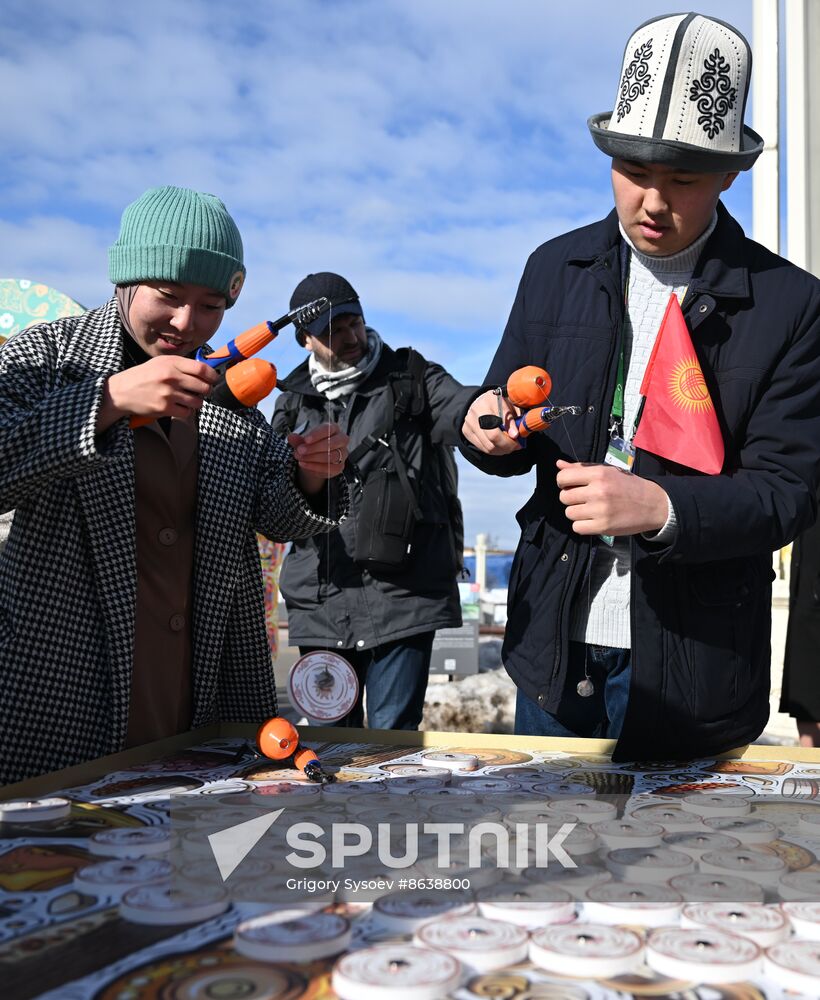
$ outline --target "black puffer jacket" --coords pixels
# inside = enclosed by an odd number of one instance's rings
[[[629,705],[615,759],[681,759],[723,751],[755,739],[765,727],[769,709],[771,554],[813,521],[820,460],[820,281],[747,239],[738,225],[719,204],[718,221],[692,276],[683,309],[726,443],[724,473],[707,477],[639,450],[632,472],[660,483],[674,503],[679,530],[671,544],[659,547],[636,536],[632,544],[631,605],[632,671]],[[590,555],[590,539],[573,534],[556,486],[556,459],[600,462],[604,458],[617,366],[617,347],[623,312],[618,221],[615,211],[605,220],[567,234],[538,247],[527,263],[505,333],[487,376],[487,385],[503,384],[511,372],[527,363],[545,367],[553,377],[553,402],[582,404],[584,413],[531,438],[523,452],[494,459],[465,446],[464,453],[476,466],[496,475],[516,475],[537,467],[536,491],[517,516],[522,533],[511,573],[504,662],[517,685],[547,711],[555,711],[565,684],[571,603],[579,596]]]
[[[458,445],[462,415],[476,387],[464,387],[438,365],[429,362],[424,377],[427,407],[419,417],[404,416],[394,424],[398,445],[410,478],[417,482],[423,519],[416,524],[409,563],[401,572],[385,574],[362,570],[352,559],[359,520],[360,490],[353,485],[351,513],[340,528],[314,542],[295,541],[283,564],[279,585],[287,607],[290,642],[297,645],[320,645],[342,649],[367,649],[418,633],[462,624],[456,577],[462,553],[456,552],[447,493],[442,484],[442,471],[434,444]],[[283,393],[278,397],[272,421],[273,430],[285,435],[294,429],[301,432],[328,420],[336,421],[351,438],[350,450],[379,428],[394,399],[390,375],[405,368],[395,352],[385,345],[375,370],[347,400],[332,402],[312,388],[307,360],[279,383]],[[365,454],[358,464],[363,478],[373,469],[395,467],[390,449],[379,446]]]

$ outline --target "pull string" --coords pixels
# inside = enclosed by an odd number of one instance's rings
[[[325,608],[326,628],[329,642],[332,635],[329,601],[327,597],[330,581],[331,553],[331,532],[325,535],[326,545],[326,591]],[[328,345],[331,358],[333,353],[333,307],[331,301],[328,311]],[[329,671],[326,658],[322,672],[319,677],[319,684],[323,684],[326,688],[332,686],[333,678]],[[326,482],[326,510],[330,516],[332,495],[331,479],[328,475]],[[326,397],[325,404],[325,413],[328,423],[332,422],[330,409],[331,403],[330,397]],[[328,452],[327,460],[330,461],[330,453]]]
[[[562,426],[566,433],[567,439],[573,456],[576,462],[580,462],[581,460],[578,454],[576,447],[569,429],[569,423],[563,422]],[[556,405],[546,393],[544,397],[548,405],[552,406]]]
[[[594,685],[589,674],[588,653],[588,644],[584,642],[584,678],[577,683],[576,690],[578,695],[583,698],[590,697],[594,692]],[[590,547],[590,555],[586,573],[586,618],[588,622],[591,611],[591,602],[592,562],[595,551],[595,547],[593,543]],[[564,423],[563,425],[575,462],[581,462],[577,449],[569,428],[569,423]],[[555,405],[545,393],[546,400],[549,405]]]

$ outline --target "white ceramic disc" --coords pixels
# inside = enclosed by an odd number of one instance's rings
[[[334,722],[346,716],[356,704],[359,692],[359,683],[356,673],[348,661],[338,654],[330,651],[313,651],[301,656],[293,665],[288,676],[288,688],[291,704],[307,718],[321,722]]]
[[[231,906],[228,891],[218,887],[199,887],[191,885],[180,887],[167,885],[149,885],[131,889],[122,896],[119,908],[120,916],[131,922],[154,926],[164,926],[188,923],[198,923],[212,918],[226,911]]]
[[[494,778],[508,778],[520,784],[526,784],[530,786],[536,783],[550,780],[552,772],[546,768],[530,765],[516,766],[504,765],[504,766],[488,769]]]
[[[516,807],[504,816],[504,824],[513,831],[518,824],[526,825],[531,827],[540,824],[545,824],[553,830],[558,830],[563,823],[577,823],[576,817],[566,814],[546,812],[542,802],[539,806],[531,809]]]
[[[452,799],[462,804],[469,802],[479,803],[479,798],[471,790],[457,786],[446,786],[444,787],[433,787],[429,788],[419,787],[411,791],[413,800],[423,803],[434,804]]]
[[[333,904],[336,900],[335,890],[326,884],[334,880],[339,881],[339,872],[325,873],[318,869],[311,872],[311,877],[316,876],[316,881],[324,884],[311,893],[294,888],[294,875],[269,874],[260,878],[260,903],[264,904],[265,912],[284,912],[296,910],[318,912]],[[242,896],[246,897],[250,895],[249,890],[243,888]],[[231,883],[236,877],[237,873],[231,876]],[[242,863],[244,868],[247,859]],[[359,877],[357,872],[353,877]]]
[[[637,807],[630,812],[630,818],[636,821],[658,823],[667,833],[682,832],[693,832],[705,829],[699,816],[691,812],[672,805],[654,803]]]
[[[684,811],[690,812],[703,818],[718,817],[727,817],[738,818],[749,814],[752,806],[746,797],[738,795],[715,792],[697,792],[683,796],[681,806]]]
[[[94,895],[113,895],[117,896],[134,887],[151,885],[165,882],[172,877],[174,869],[168,861],[162,859],[142,858],[129,860],[112,860],[103,862],[80,869],[74,876],[73,885],[76,890]]]
[[[389,893],[376,900],[373,906],[373,916],[383,927],[403,933],[411,933],[423,924],[436,919],[470,914],[475,911],[475,906],[468,893],[460,890],[432,890],[421,890],[399,891]]]
[[[531,888],[524,882],[503,881],[477,892],[476,896],[480,913],[487,918],[527,927],[540,927],[550,924],[559,924],[573,921],[575,914],[575,903],[568,891],[555,886],[536,886]]]
[[[799,814],[797,827],[799,832],[815,836],[820,838],[820,809],[816,808],[810,811],[806,811]]]
[[[585,919],[592,923],[648,927],[663,926],[677,922],[682,904],[681,896],[667,885],[630,884],[621,882],[612,882],[590,888],[585,895],[583,904]]]
[[[743,846],[771,842],[779,838],[781,832],[772,822],[747,816],[743,817],[716,816],[704,818],[704,826],[711,830],[737,838]]]
[[[375,776],[371,779],[360,778],[354,781],[338,781],[320,786],[323,799],[346,799],[360,793],[365,795],[377,793],[385,793],[385,784],[382,779]]]
[[[788,990],[811,996],[816,996],[820,977],[820,942],[791,940],[773,946],[766,951],[764,962],[764,975]]]
[[[641,963],[644,949],[641,939],[637,934],[626,928],[595,924],[572,923],[539,928],[531,932],[530,957],[532,962],[542,968],[554,973],[577,976],[580,970],[591,978],[605,978],[627,974],[637,968]]]
[[[700,902],[733,902],[737,901],[763,903],[765,894],[761,884],[739,877],[698,873],[680,876],[670,880],[670,885],[686,900]]]
[[[781,903],[781,909],[792,925],[798,937],[813,941],[820,941],[820,902],[814,901],[793,901]]]
[[[404,777],[418,777],[439,778],[449,784],[452,777],[452,770],[448,768],[431,766],[409,762],[408,763],[396,764],[391,765],[388,773],[391,778]]]
[[[156,827],[145,827],[134,829],[116,829],[101,831],[93,835],[88,842],[88,848],[92,854],[118,858],[136,858],[161,854],[168,852],[176,840],[175,835],[166,828]]]
[[[584,796],[595,797],[596,793],[594,788],[579,782],[562,781],[557,779],[553,781],[545,781],[532,784],[531,790],[550,798],[576,798]]]
[[[444,788],[447,783],[444,778],[438,777],[405,776],[388,779],[385,783],[385,788],[387,792],[394,794],[407,795],[416,790],[434,790]]]
[[[468,886],[472,892],[493,885],[499,881],[505,872],[496,862],[495,854],[491,852],[488,856],[481,858],[481,867],[471,867],[469,853],[451,856],[447,866],[440,866],[436,857],[422,860],[413,868],[429,885],[436,879],[460,880],[463,886]]]
[[[332,974],[332,987],[341,1000],[437,1000],[448,995],[459,986],[462,976],[462,968],[457,959],[445,953],[400,943],[391,943],[368,948],[345,955],[337,961]]]
[[[478,757],[472,754],[460,752],[430,751],[422,755],[423,762],[432,766],[446,768],[451,771],[472,771],[478,769],[480,765],[480,761]]]
[[[617,808],[613,803],[588,796],[584,798],[561,797],[556,801],[545,806],[545,812],[565,814],[575,817],[577,821],[591,824],[614,820],[617,815]]]
[[[611,851],[605,857],[605,865],[617,879],[628,882],[664,882],[677,876],[693,873],[696,869],[696,864],[691,857],[681,852],[664,847],[650,848],[639,848],[622,848]]]
[[[62,819],[68,816],[71,810],[71,800],[59,797],[46,798],[29,800],[22,799],[0,802],[0,823],[32,823],[45,822]]]
[[[301,914],[295,917],[288,914],[270,913],[240,923],[235,930],[233,945],[236,951],[249,958],[273,962],[310,962],[337,955],[346,950],[350,943],[352,932],[350,921],[340,915],[328,913]]]
[[[703,854],[713,851],[740,849],[740,842],[734,838],[724,834],[714,833],[676,832],[678,833],[665,834],[662,841],[664,846],[687,854],[697,862]]]
[[[355,815],[360,809],[366,808],[370,809],[377,808],[395,808],[396,802],[395,797],[382,790],[374,792],[358,792],[352,793],[348,796],[343,796],[341,800],[349,814]],[[330,800],[335,802],[339,800],[339,796],[335,796]],[[323,789],[323,797],[327,793]]]
[[[575,899],[583,899],[586,892],[590,887],[612,881],[613,876],[610,872],[595,865],[581,861],[575,868],[566,868],[551,861],[547,867],[530,867],[521,873],[522,881],[531,882],[539,886],[546,885],[555,885],[570,893]]]
[[[477,795],[484,796],[494,799],[495,795],[517,791],[521,786],[514,780],[491,777],[477,778],[462,778],[459,784],[459,788],[467,790]]]
[[[483,822],[501,822],[501,812],[488,804],[484,804],[467,800],[463,802],[445,797],[442,801],[430,806],[430,812],[438,821],[469,824]]]
[[[222,886],[223,881],[213,855],[209,859],[187,862],[181,867],[177,867],[177,876],[184,881],[199,885],[211,885]],[[246,857],[238,868],[231,874],[230,879],[232,888],[251,881],[258,885],[260,880],[265,879],[265,886],[269,877],[273,878],[273,866],[270,862],[257,857]]]
[[[612,819],[607,821],[592,824],[591,828],[605,847],[610,850],[629,847],[648,848],[660,846],[664,835],[664,828],[658,824],[626,819]]]
[[[656,971],[673,979],[685,979],[709,984],[740,982],[757,975],[761,969],[762,950],[754,942],[733,934],[710,927],[689,928],[667,928],[654,929],[649,935],[646,947],[646,960],[648,965]]]
[[[737,876],[759,883],[764,886],[775,886],[782,875],[788,873],[788,867],[782,859],[774,855],[742,848],[733,850],[709,852],[702,855],[699,862],[701,873]]]
[[[688,903],[682,911],[681,926],[686,928],[701,927],[709,927],[736,934],[753,941],[761,947],[766,948],[788,938],[791,932],[788,920],[780,908],[758,904],[728,903],[712,903]]]
[[[574,859],[587,857],[598,852],[600,845],[599,839],[591,828],[584,825],[578,824],[563,837],[560,845],[564,852]],[[529,851],[530,857],[528,866],[535,863],[537,859],[537,847],[531,846]],[[556,830],[560,830],[559,824]]]
[[[529,946],[529,935],[525,929],[516,925],[473,915],[458,918],[438,920],[424,925],[415,932],[414,941],[417,945],[449,953],[461,962],[480,973],[485,973],[526,960]]]
[[[783,875],[779,880],[776,891],[780,899],[787,901],[815,901],[820,900],[820,871],[794,871]]]

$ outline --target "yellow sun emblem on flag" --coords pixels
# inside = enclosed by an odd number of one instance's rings
[[[669,394],[675,404],[686,410],[691,411],[703,412],[712,408],[712,403],[697,356],[691,355],[684,358],[677,363],[669,376],[668,385]]]

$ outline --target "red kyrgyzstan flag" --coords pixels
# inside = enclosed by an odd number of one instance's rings
[[[724,460],[724,447],[714,407],[676,295],[670,297],[644,376],[640,392],[645,398],[641,419],[633,442],[635,446],[684,466],[712,475],[721,472]]]

